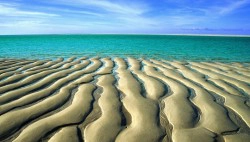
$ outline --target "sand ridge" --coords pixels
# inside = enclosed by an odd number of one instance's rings
[[[73,57],[68,59],[46,60],[4,59],[0,61],[0,141],[30,142],[39,141],[47,141],[51,142],[64,141],[108,142],[112,141],[123,142],[135,142],[139,141],[150,142],[164,141],[169,142],[211,142],[215,141],[224,142],[248,142],[250,138],[250,63],[197,62],[175,61],[148,59],[124,58],[103,58],[97,57],[91,58],[85,57],[79,58]],[[94,104],[100,109],[100,114],[94,119],[87,119],[89,115],[97,109]],[[80,126],[86,121],[90,121],[84,127]]]

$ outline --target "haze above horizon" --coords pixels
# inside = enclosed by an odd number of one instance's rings
[[[84,34],[88,33],[93,34],[102,34],[106,33],[119,34],[199,34],[220,34],[243,35],[250,35],[250,0],[222,0],[220,1],[212,0],[140,0],[133,2],[126,0],[74,0],[70,1],[64,0],[11,0],[0,0],[0,35],[19,34]]]

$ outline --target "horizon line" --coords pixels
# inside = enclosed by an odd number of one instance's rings
[[[140,34],[136,33],[126,33],[124,34],[120,33],[122,34],[116,33],[75,33],[77,34],[71,33],[64,33],[56,34],[53,33],[49,34],[0,34],[0,36],[21,36],[38,35],[156,35],[157,37],[157,35],[161,36],[159,35],[174,36],[213,36],[230,37],[250,37],[250,34],[245,34],[247,35],[241,34],[149,34],[151,33],[147,34],[145,33]]]

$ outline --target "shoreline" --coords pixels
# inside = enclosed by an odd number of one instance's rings
[[[28,141],[39,141],[44,140],[49,142],[83,141],[107,141],[149,141],[198,142],[202,141],[207,142],[216,140],[220,142],[248,141],[250,137],[250,121],[249,117],[250,109],[250,86],[250,64],[210,62],[188,62],[148,59],[126,58],[106,58],[94,57],[90,58],[84,57],[78,58],[72,57],[67,59],[59,58],[55,60],[18,60],[12,59],[0,60],[0,141],[12,141],[17,142]]]
[[[140,58],[133,56],[121,56],[114,55],[110,56],[88,56],[84,57],[87,59],[94,58],[111,58],[112,60],[116,58],[124,58],[122,59],[130,58],[134,58],[142,60],[148,60],[152,59],[157,60],[165,60],[173,62],[175,61],[178,62],[201,62],[216,63],[216,62],[229,64],[232,63],[237,63],[246,64],[250,63],[250,61],[243,61],[231,60],[233,61],[227,60],[219,60],[213,59],[215,60],[207,59],[192,60],[184,59],[170,59],[152,58],[148,58],[138,57]],[[62,58],[60,59],[67,60],[69,58],[74,58],[78,59],[82,57],[78,56],[64,57],[55,56],[57,57],[40,58],[18,58],[12,57],[0,58],[0,61],[7,60],[32,60],[36,61],[41,60],[49,60],[53,61]]]

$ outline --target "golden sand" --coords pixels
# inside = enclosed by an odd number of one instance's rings
[[[41,141],[58,142],[110,142],[114,141],[121,142],[156,142],[160,141],[167,142],[250,142],[250,63],[193,62],[168,61],[164,60],[124,58],[71,58],[65,60],[61,58],[57,60],[28,60],[8,59],[0,60],[0,141],[29,142]]]

